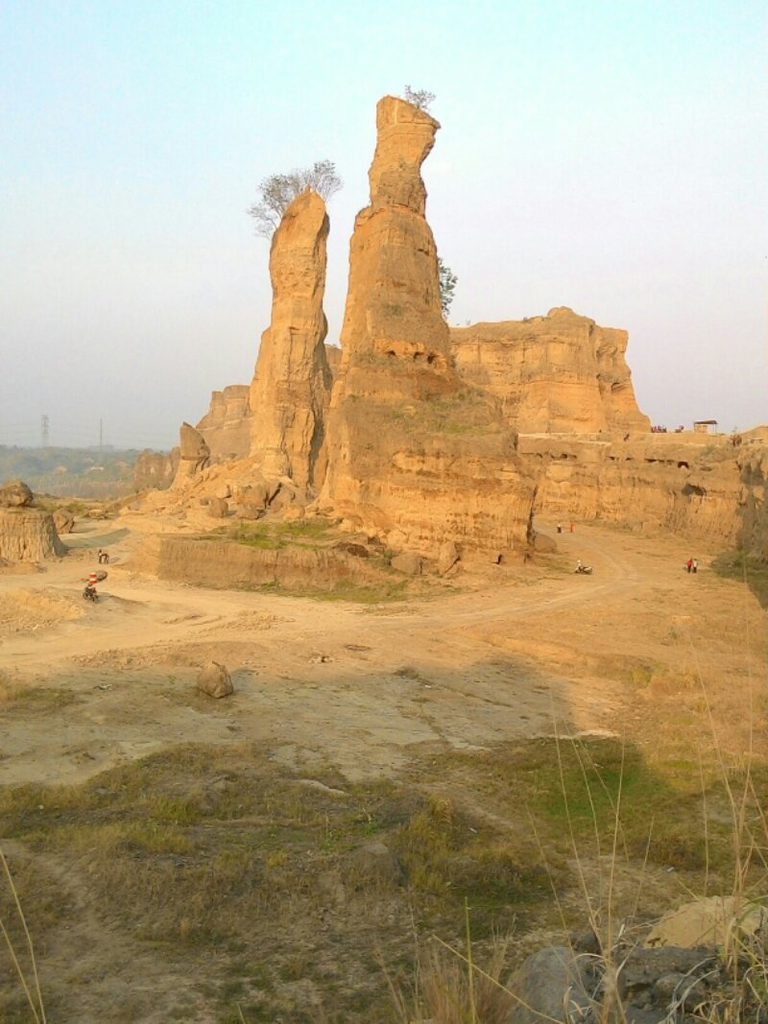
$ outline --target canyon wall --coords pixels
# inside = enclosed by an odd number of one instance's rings
[[[680,534],[729,546],[738,545],[754,557],[768,560],[768,512],[766,484],[768,480],[768,445],[759,439],[736,446],[728,437],[712,437],[692,434],[635,434],[626,439],[520,437],[519,448],[538,478],[536,509],[548,515],[623,523],[639,530],[665,528]]]
[[[447,541],[459,542],[465,551],[508,552],[526,546],[534,484],[515,452],[515,434],[504,421],[497,400],[463,382],[452,366],[449,331],[441,311],[435,242],[425,217],[426,191],[419,170],[431,149],[439,124],[425,112],[400,99],[385,97],[377,106],[377,145],[369,173],[370,204],[357,215],[351,241],[349,283],[343,328],[341,364],[328,415],[328,468],[321,504],[354,525],[386,538],[393,548],[409,547],[428,554]]]
[[[521,433],[581,433],[649,431],[649,419],[638,408],[625,355],[628,339],[627,331],[599,327],[593,320],[575,313],[567,307],[556,307],[544,316],[451,329],[451,344],[457,370],[467,382],[487,390],[499,399],[507,422]]]

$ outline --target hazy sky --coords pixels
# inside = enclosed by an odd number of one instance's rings
[[[425,168],[429,217],[441,255],[459,277],[450,323],[523,318],[561,304],[630,333],[629,360],[640,405],[655,421],[673,424],[714,416],[725,429],[768,421],[768,6],[764,0],[510,1],[327,0],[0,0],[0,443],[36,443],[41,414],[49,414],[54,444],[93,443],[102,417],[107,441],[138,446],[174,444],[180,421],[202,416],[212,389],[250,381],[259,338],[270,317],[266,241],[255,237],[246,211],[263,176],[327,157],[335,161],[346,187],[331,203],[327,307],[331,342],[338,337],[346,288],[348,245],[354,215],[367,201],[367,170],[373,152],[376,100],[409,84],[438,94],[432,111],[443,125]]]

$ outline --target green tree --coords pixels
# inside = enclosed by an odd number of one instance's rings
[[[440,256],[437,256],[440,293],[443,316],[447,319],[450,306],[454,298],[455,288],[458,278],[444,262]]]
[[[308,187],[322,197],[326,202],[343,187],[343,182],[331,160],[316,161],[310,168],[295,169],[286,174],[273,174],[262,181],[258,189],[260,200],[252,205],[247,212],[255,220],[255,233],[269,239],[278,226],[287,206]]]

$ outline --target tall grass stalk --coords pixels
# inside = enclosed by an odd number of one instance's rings
[[[46,1017],[38,973],[36,958],[32,940],[14,881],[4,852],[0,847],[0,859],[19,920],[21,924],[25,935],[31,966],[34,985],[34,999],[24,971],[20,963],[12,941],[4,920],[0,917],[0,927],[12,961],[36,1024],[47,1024]]]

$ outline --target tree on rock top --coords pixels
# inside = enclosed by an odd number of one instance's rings
[[[260,201],[252,205],[247,212],[254,218],[256,234],[270,239],[278,226],[285,210],[295,198],[308,188],[317,193],[326,202],[343,187],[343,182],[331,160],[316,161],[310,168],[295,169],[286,174],[274,174],[264,179],[259,186]]]
[[[435,94],[427,90],[414,90],[410,85],[406,85],[403,96],[406,101],[421,110],[427,111],[436,98]]]

